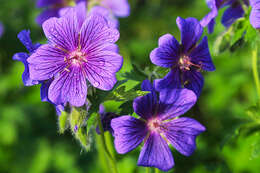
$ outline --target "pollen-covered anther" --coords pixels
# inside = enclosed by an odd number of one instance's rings
[[[179,66],[181,70],[190,70],[191,66],[193,66],[199,70],[201,70],[201,65],[196,64],[192,63],[189,57],[185,55],[183,55],[182,57],[181,55],[181,59],[180,57],[178,64],[179,62]]]
[[[80,66],[82,63],[87,62],[86,55],[85,53],[78,50],[76,50],[69,54],[69,56],[65,57],[64,58],[64,62],[68,63],[68,65],[79,66]]]

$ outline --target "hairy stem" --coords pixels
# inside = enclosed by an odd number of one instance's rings
[[[255,83],[258,96],[258,100],[260,100],[260,83],[259,79],[258,66],[258,60],[257,58],[258,54],[257,45],[254,50],[252,52],[252,67],[254,79]]]
[[[116,161],[109,151],[107,147],[104,134],[104,130],[102,124],[100,115],[99,113],[97,117],[98,121],[98,124],[100,132],[101,137],[102,145],[106,154],[107,154],[108,159],[109,159],[112,166],[113,171],[114,173],[118,173],[118,171],[116,165]]]

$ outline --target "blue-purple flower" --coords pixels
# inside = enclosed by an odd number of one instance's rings
[[[259,29],[260,27],[260,0],[250,0],[250,4],[252,7],[252,9],[250,15],[250,22],[253,27],[257,29]]]
[[[64,106],[62,105],[56,105],[49,100],[47,95],[49,86],[52,80],[42,81],[38,80],[34,80],[30,78],[29,71],[29,67],[27,59],[28,59],[30,55],[36,51],[41,45],[39,43],[33,44],[31,39],[30,36],[30,31],[28,30],[23,30],[18,34],[18,38],[26,48],[27,49],[29,53],[23,52],[17,53],[13,56],[13,60],[21,61],[24,65],[25,69],[22,75],[22,79],[25,86],[30,86],[39,84],[43,84],[41,86],[40,94],[41,92],[41,100],[44,101],[52,103],[55,106],[57,114],[60,115],[62,110],[64,110]]]
[[[181,32],[181,44],[170,34],[166,34],[159,38],[159,47],[154,49],[151,53],[150,56],[151,61],[156,65],[167,68],[170,68],[170,72],[162,79],[155,80],[155,84],[156,90],[161,91],[165,89],[169,89],[180,88],[184,87],[193,90],[198,97],[201,92],[204,83],[204,79],[201,73],[202,70],[209,71],[214,71],[215,68],[211,59],[211,56],[209,51],[207,37],[203,37],[200,43],[196,43],[200,40],[203,30],[203,29],[197,19],[193,18],[181,19],[183,18],[178,17],[176,21],[179,28]]]
[[[148,80],[145,80],[142,85],[142,90],[151,91],[149,94],[136,98],[133,104],[134,111],[141,117],[138,119],[127,115],[112,119],[111,123],[114,133],[115,140],[114,142],[116,150],[119,154],[124,154],[134,149],[144,141],[144,145],[139,156],[138,163],[139,166],[151,167],[155,167],[163,171],[169,171],[174,165],[174,161],[168,144],[171,144],[177,151],[186,156],[190,156],[194,151],[196,147],[196,138],[201,132],[205,131],[205,127],[195,120],[190,118],[183,117],[182,119],[178,117],[188,111],[196,102],[196,95],[191,91],[187,89],[165,90],[159,94],[159,101],[157,101],[156,93]]]
[[[218,13],[218,11],[220,8],[227,7],[227,8],[223,14],[221,21],[224,26],[227,27],[228,27],[233,23],[239,18],[243,17],[245,12],[244,11],[242,5],[243,5],[241,0],[206,0],[208,7],[212,10],[201,20],[201,24],[203,27],[208,26],[208,32],[211,33],[214,31],[215,19],[217,17]],[[247,5],[248,5],[248,1],[247,0],[243,0],[243,3]]]
[[[85,18],[85,13],[77,9],[79,6],[71,9],[61,18],[52,18],[43,23],[43,29],[45,34],[48,39],[49,43],[41,46],[28,58],[30,77],[34,80],[52,80],[48,90],[48,99],[57,105],[69,103],[73,106],[82,106],[86,101],[87,91],[88,85],[91,85],[102,90],[111,90],[117,80],[115,73],[121,68],[123,59],[118,53],[118,49],[115,43],[119,38],[119,34],[118,29],[110,28],[105,18],[99,15],[92,15]]]
[[[17,60],[22,62],[24,65],[25,69],[22,76],[22,79],[25,86],[30,86],[34,85],[39,84],[39,82],[38,80],[34,80],[30,78],[29,73],[29,68],[28,64],[27,59],[33,52],[35,52],[38,47],[40,47],[40,45],[39,43],[33,44],[30,37],[30,31],[24,30],[18,34],[18,38],[26,48],[27,49],[29,53],[23,52],[17,53],[13,56],[13,60]]]

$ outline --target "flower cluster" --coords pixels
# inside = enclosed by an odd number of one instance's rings
[[[150,92],[148,94],[135,98],[133,105],[134,112],[139,116],[138,118],[128,115],[120,116],[114,113],[104,111],[104,107],[100,106],[101,123],[99,124],[105,131],[109,131],[115,138],[114,142],[116,150],[119,154],[124,154],[134,149],[144,142],[138,161],[138,166],[154,167],[167,172],[175,165],[169,146],[170,144],[183,155],[190,156],[196,148],[196,137],[207,129],[197,121],[187,117],[179,117],[192,108],[201,94],[204,84],[203,71],[214,71],[215,67],[211,58],[208,43],[207,36],[202,37],[204,27],[208,26],[209,33],[213,33],[216,18],[220,8],[227,7],[222,17],[222,24],[227,28],[245,13],[244,6],[249,6],[249,2],[245,0],[206,0],[211,11],[200,21],[191,17],[185,19],[178,17],[176,22],[181,34],[180,43],[172,34],[165,34],[159,38],[158,47],[152,50],[150,54],[150,61],[157,66],[170,69],[168,73],[163,79],[154,79],[153,84],[146,80],[142,81],[142,90]],[[38,0],[37,6],[47,8],[36,20],[41,24],[48,43],[42,45],[38,44],[33,44],[30,38],[30,32],[25,30],[19,33],[18,37],[29,52],[16,53],[12,59],[23,62],[25,69],[22,78],[25,86],[41,84],[41,93],[42,101],[48,101],[55,106],[59,115],[66,107],[81,107],[88,104],[88,88],[95,88],[106,91],[111,90],[117,82],[116,74],[122,67],[123,59],[118,50],[116,43],[119,38],[118,23],[116,17],[125,17],[129,15],[130,9],[127,0],[49,0]],[[259,0],[249,0],[252,7],[250,18],[252,26],[256,28],[260,28],[259,16],[258,12],[260,8]],[[74,132],[79,131],[79,126],[75,122]],[[84,118],[79,125],[86,124]],[[96,131],[99,135],[101,130],[97,127]]]

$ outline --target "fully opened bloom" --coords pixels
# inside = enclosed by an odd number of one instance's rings
[[[244,11],[242,7],[243,4],[241,2],[243,1],[239,0],[206,0],[208,7],[212,10],[201,20],[201,24],[203,27],[208,26],[208,29],[209,33],[212,33],[214,29],[215,22],[215,18],[216,18],[218,14],[218,10],[227,6],[227,8],[223,14],[221,22],[226,27],[228,27],[233,23],[239,18],[243,17],[245,12]],[[248,5],[248,1],[246,0],[244,0],[243,3],[247,5]]]
[[[22,75],[22,79],[25,86],[30,86],[39,84],[43,84],[41,86],[41,100],[44,101],[49,102],[55,105],[56,111],[59,116],[61,113],[64,109],[63,105],[56,105],[49,100],[47,95],[49,86],[52,80],[45,81],[35,80],[31,79],[29,73],[29,65],[27,60],[29,56],[33,53],[41,46],[39,43],[33,44],[31,39],[30,36],[30,31],[28,30],[23,30],[18,34],[18,38],[23,44],[25,46],[29,53],[23,52],[17,53],[13,56],[13,60],[17,60],[23,62],[25,69]]]
[[[112,119],[111,124],[114,131],[115,142],[114,140],[115,147],[118,153],[123,154],[128,152],[134,149],[144,141],[144,145],[139,156],[138,163],[139,166],[152,167],[156,167],[164,171],[170,170],[174,165],[174,161],[168,144],[171,144],[177,151],[186,156],[190,156],[196,148],[196,138],[201,132],[205,131],[205,127],[195,120],[190,118],[180,118],[178,117],[190,109],[196,103],[196,96],[192,91],[185,89],[179,89],[160,92],[159,101],[157,100],[156,94],[148,80],[145,80],[142,85],[143,90],[152,91],[149,94],[135,99],[133,105],[134,111],[142,118],[138,119],[131,116],[120,116],[122,117]]]
[[[60,18],[52,18],[43,23],[43,29],[45,34],[49,41],[49,43],[41,46],[28,58],[30,77],[34,80],[46,80],[53,79],[48,89],[48,97],[54,104],[65,104],[68,102],[73,106],[81,106],[85,103],[87,94],[87,82],[97,88],[104,90],[111,90],[117,80],[116,79],[115,73],[121,68],[123,59],[118,53],[117,45],[115,43],[119,38],[119,34],[118,30],[109,27],[105,18],[99,15],[92,15],[85,18],[86,13],[79,10],[77,8],[73,8],[62,17]]]
[[[250,0],[250,4],[252,7],[252,9],[250,15],[250,22],[253,27],[257,29],[259,29],[260,27],[260,0]]]
[[[170,34],[166,34],[159,38],[159,47],[154,49],[151,53],[150,56],[151,61],[156,65],[163,67],[170,68],[170,72],[162,79],[155,80],[155,86],[158,91],[161,91],[165,89],[181,88],[183,86],[186,88],[193,90],[198,97],[200,95],[203,85],[204,81],[203,77],[201,73],[202,70],[209,71],[214,71],[215,69],[209,51],[207,37],[203,37],[199,44],[196,43],[199,41],[203,31],[203,29],[199,22],[195,18],[191,18],[183,19],[179,17],[177,19],[177,24],[181,32],[181,44]]]

